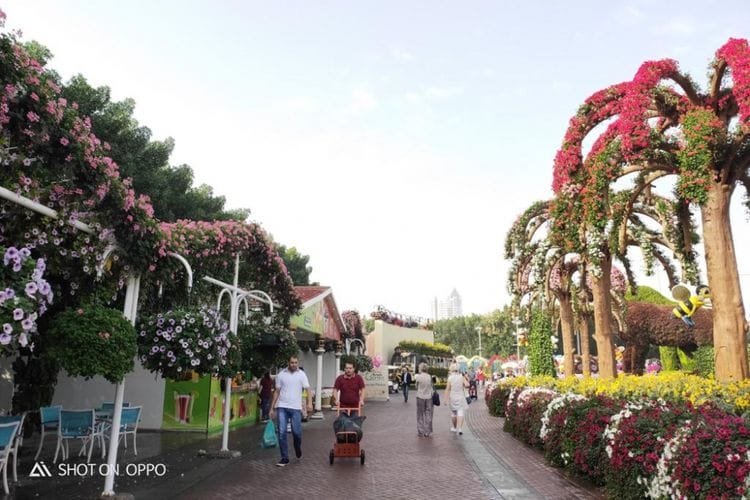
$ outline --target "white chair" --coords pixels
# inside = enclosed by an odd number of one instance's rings
[[[12,422],[0,424],[0,469],[2,467],[4,492],[7,496],[9,493],[7,478],[7,470],[9,457],[13,450],[14,444],[15,446],[16,435],[20,426],[20,422]]]

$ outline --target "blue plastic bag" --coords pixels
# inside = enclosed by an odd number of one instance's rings
[[[262,436],[261,445],[264,448],[272,448],[276,447],[278,442],[277,438],[276,427],[272,419],[267,422],[267,423]]]

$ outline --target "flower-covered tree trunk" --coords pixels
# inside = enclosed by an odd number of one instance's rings
[[[592,273],[592,285],[595,331],[595,338],[597,345],[597,351],[599,374],[600,378],[613,378],[617,376],[612,335],[612,323],[611,319],[612,309],[610,290],[611,286],[610,274],[611,268],[611,258],[607,252],[601,261],[601,275],[597,276]]]
[[[740,285],[733,239],[729,218],[730,199],[733,187],[725,184],[715,184],[708,193],[708,198],[701,211],[702,215],[707,271],[713,306],[713,331],[715,359],[716,380],[727,382],[748,378],[747,338],[745,314]]]
[[[571,299],[568,294],[559,294],[558,299],[560,310],[560,316],[562,335],[562,340],[564,359],[564,373],[565,377],[575,376],[575,365],[574,354],[575,350],[573,334],[575,326]]]
[[[588,321],[589,319],[587,314],[582,314],[579,318],[579,332],[581,344],[582,372],[584,377],[591,377],[590,362],[591,359],[590,354],[590,345],[589,341],[590,335],[589,325]]]

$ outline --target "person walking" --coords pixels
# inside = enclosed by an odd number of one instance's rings
[[[417,392],[416,396],[417,408],[417,429],[419,437],[431,437],[433,430],[432,422],[433,418],[433,400],[432,402],[433,386],[432,378],[428,372],[428,366],[425,362],[419,364],[419,373],[415,378]]]
[[[281,457],[276,466],[283,467],[289,464],[287,433],[287,422],[291,420],[291,426],[294,448],[297,459],[302,459],[302,430],[301,426],[302,408],[302,391],[307,388],[307,395],[306,408],[308,413],[312,412],[312,400],[309,382],[305,373],[299,369],[299,361],[297,356],[290,356],[288,363],[288,367],[276,375],[275,388],[270,414],[271,419],[275,417],[275,410],[278,410],[278,421],[279,445]]]
[[[402,372],[402,386],[403,390],[404,402],[407,403],[408,401],[409,386],[413,381],[412,376],[407,365]]]
[[[344,373],[337,377],[334,384],[335,398],[338,403],[339,408],[360,408],[364,405],[365,383],[361,375],[355,373],[354,363],[350,361],[346,361],[344,367]],[[358,410],[349,410],[347,413],[351,416],[359,416]]]
[[[466,398],[464,390],[469,384],[467,379],[459,373],[458,366],[456,363],[452,363],[449,368],[449,375],[446,386],[444,398],[448,403],[452,414],[451,419],[452,424],[451,428],[451,432],[456,432],[462,436],[462,432],[464,411],[466,407]]]
[[[269,372],[266,372],[259,382],[261,388],[260,392],[261,404],[262,422],[268,421],[269,417],[269,411],[271,406],[271,402],[273,394],[273,389],[274,383]]]

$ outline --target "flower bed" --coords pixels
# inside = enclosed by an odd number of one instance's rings
[[[501,381],[486,400],[491,411],[503,394],[508,393],[505,430],[529,445],[544,449],[546,458],[551,464],[585,476],[596,484],[605,485],[609,498],[733,498],[747,496],[750,486],[750,427],[745,419],[732,413],[746,411],[747,381],[724,385],[669,375],[644,377],[622,377],[612,380],[556,380],[546,377],[527,379],[522,377]],[[725,396],[731,405],[715,403]],[[652,397],[652,393],[667,395],[668,399]]]

